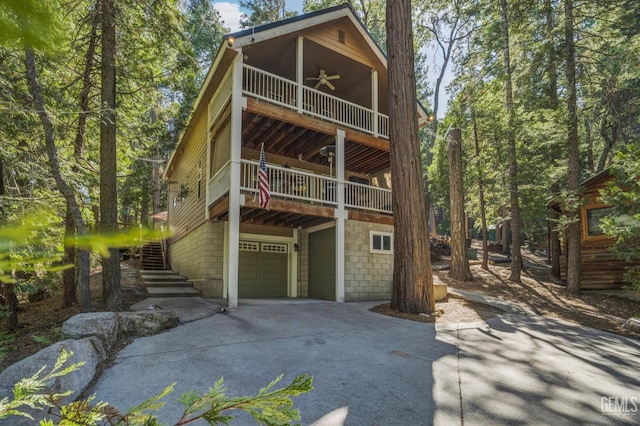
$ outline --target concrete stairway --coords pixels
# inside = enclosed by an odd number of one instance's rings
[[[198,297],[202,294],[184,277],[171,270],[141,270],[140,272],[143,282],[149,293],[150,297]]]

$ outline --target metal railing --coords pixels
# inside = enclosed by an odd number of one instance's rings
[[[388,116],[310,87],[302,86],[302,105],[298,105],[298,86],[296,82],[259,69],[244,63],[243,68],[243,93],[273,103],[336,123],[344,125],[379,137],[388,138],[389,127]]]

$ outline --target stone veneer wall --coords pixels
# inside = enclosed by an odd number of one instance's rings
[[[176,242],[171,243],[169,247],[169,261],[171,268],[187,278],[193,283],[194,287],[200,290],[204,298],[223,298],[223,268],[224,246],[224,222],[206,221],[203,224]]]
[[[393,232],[393,226],[352,220],[346,220],[345,225],[345,301],[382,300],[390,300],[392,292],[393,268],[393,254],[370,253],[370,231]]]

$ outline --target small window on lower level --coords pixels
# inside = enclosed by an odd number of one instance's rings
[[[370,253],[393,253],[393,233],[374,231],[370,231]]]

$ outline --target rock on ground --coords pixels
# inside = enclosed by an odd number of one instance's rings
[[[97,336],[102,342],[106,351],[109,352],[114,346],[117,340],[118,334],[118,322],[116,313],[112,312],[92,312],[78,314],[65,321],[62,327],[62,333],[67,337],[73,339],[79,339],[91,336]]]
[[[30,377],[37,373],[41,368],[45,367],[40,377],[44,376],[52,370],[59,356],[62,349],[74,353],[65,366],[80,362],[86,362],[83,366],[68,374],[56,378],[40,393],[61,393],[69,390],[74,391],[60,402],[64,404],[73,401],[89,384],[93,379],[98,365],[106,359],[106,353],[101,341],[97,337],[93,336],[78,340],[72,339],[57,342],[42,350],[10,366],[0,373],[0,399],[6,397],[13,399],[13,386],[22,379]],[[34,421],[24,417],[10,417],[2,420],[2,425],[34,425]],[[36,419],[45,418],[46,410],[35,411],[27,408],[19,410],[28,412]]]
[[[155,311],[151,312],[122,312],[117,314],[118,320],[118,333],[119,337],[140,337],[155,334],[166,329],[174,327],[178,325],[179,321],[177,313],[170,311],[166,311],[160,312]]]

